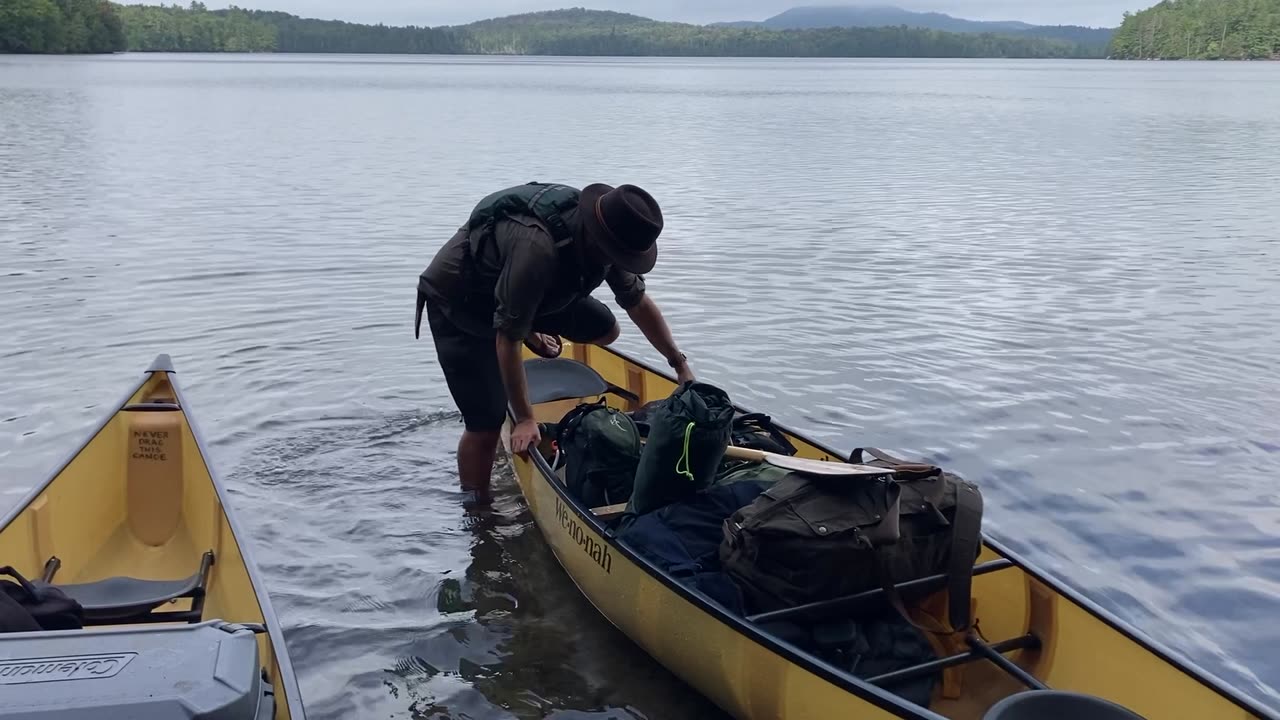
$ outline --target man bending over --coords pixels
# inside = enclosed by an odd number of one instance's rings
[[[659,205],[646,191],[631,185],[591,184],[580,191],[564,185],[533,183],[500,190],[479,201],[468,221],[438,252],[419,280],[415,337],[419,331],[424,305],[437,353],[450,393],[462,414],[465,428],[457,450],[461,488],[469,493],[466,506],[490,504],[490,478],[509,401],[516,420],[511,436],[512,450],[523,455],[538,444],[540,436],[529,399],[521,355],[522,343],[542,357],[559,356],[561,338],[580,344],[610,345],[620,334],[613,312],[590,294],[606,281],[616,300],[656,350],[666,358],[682,383],[695,379],[684,355],[680,352],[656,303],[647,295],[643,275],[654,268],[663,220]]]

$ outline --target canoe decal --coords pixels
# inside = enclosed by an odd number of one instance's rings
[[[567,533],[572,540],[608,574],[611,572],[611,557],[607,546],[599,542],[579,524],[578,520],[564,503],[561,498],[556,496],[556,515],[561,526]]]
[[[47,658],[33,658],[0,662],[0,685],[10,685],[92,678],[106,678],[116,676],[137,654],[130,652],[110,655],[71,656]]]
[[[166,461],[169,441],[169,434],[167,430],[134,430],[132,434],[134,442],[132,456],[133,460],[148,460],[162,462]]]

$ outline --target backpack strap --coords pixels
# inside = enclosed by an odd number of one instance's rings
[[[883,552],[877,548],[874,554],[877,565],[877,573],[881,582],[881,588],[886,598],[895,611],[907,622],[921,631],[937,635],[946,635],[950,632],[939,624],[931,622],[932,627],[921,624],[911,617],[897,588],[892,582],[890,571]]]
[[[962,632],[971,628],[970,601],[972,586],[973,559],[978,555],[981,542],[981,520],[983,513],[983,498],[972,484],[959,480],[956,483],[956,503],[954,520],[951,525],[952,541],[948,569],[949,624],[952,632]],[[882,588],[891,604],[906,620],[919,629],[936,634],[948,634],[948,631],[926,628],[915,622],[908,614],[897,588],[892,583],[883,557],[877,552]],[[874,448],[857,448],[850,454],[850,462],[861,464],[864,453],[894,468],[901,468],[909,472],[924,472],[926,468],[934,472],[941,470],[933,466],[908,463]]]
[[[562,448],[566,439],[574,434],[587,414],[591,412],[606,407],[606,400],[602,398],[594,403],[582,403],[567,412],[557,425],[556,439],[557,445]]]
[[[559,208],[552,202],[549,207],[539,202],[549,192],[571,191],[566,186],[554,184],[543,187],[528,200],[528,209],[545,224],[553,237],[554,244],[558,248],[574,240],[574,233],[562,216]],[[577,193],[573,193],[576,202]]]
[[[732,425],[733,430],[740,431],[755,427],[769,435],[780,447],[785,449],[787,454],[795,455],[798,451],[786,436],[772,422],[772,418],[764,413],[754,412],[756,413],[747,413],[734,418]]]
[[[864,464],[863,454],[868,455],[895,470],[895,475],[909,475],[922,473],[926,475],[937,473],[942,468],[926,463],[911,463],[892,456],[875,448],[856,448],[850,453],[849,462],[853,464]]]
[[[948,568],[949,620],[952,627],[957,632],[967,630],[970,626],[970,598],[972,582],[973,562],[979,551],[981,540],[981,520],[983,512],[983,498],[972,484],[961,481],[956,484],[956,504],[954,520],[952,526],[952,545]]]

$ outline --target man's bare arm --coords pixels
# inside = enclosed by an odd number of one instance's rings
[[[677,370],[678,378],[682,382],[694,379],[692,372],[683,358],[668,325],[655,301],[647,293],[638,303],[627,309],[628,315],[650,343]]]
[[[527,390],[527,380],[522,361],[522,341],[516,341],[499,332],[495,341],[495,348],[506,394],[516,420],[510,436],[511,450],[522,457],[538,445],[541,439],[538,426],[533,417],[533,413]]]
[[[498,332],[496,338],[496,351],[501,374],[507,397],[512,407],[517,422],[532,419],[533,413],[527,390],[527,382],[522,359],[522,342],[513,340]]]

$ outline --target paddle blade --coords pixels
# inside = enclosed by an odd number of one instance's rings
[[[863,465],[859,465],[842,462],[816,460],[782,455],[771,454],[766,457],[766,461],[774,466],[795,472],[810,475],[851,477],[855,476],[866,477],[884,476],[893,474],[893,469]]]
[[[811,475],[850,477],[854,476],[869,477],[891,475],[894,471],[891,469],[833,461],[823,461],[770,453],[756,449],[731,446],[726,449],[726,457],[754,462],[765,462],[790,471]]]

